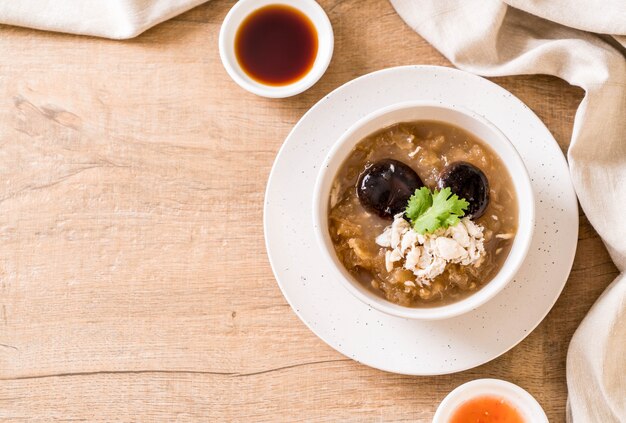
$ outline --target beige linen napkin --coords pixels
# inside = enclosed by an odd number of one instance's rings
[[[0,23],[46,30],[103,37],[115,39],[125,39],[134,37],[151,27],[173,17],[207,1],[208,0],[0,0]]]
[[[626,45],[626,0],[506,0],[510,5],[498,0],[391,0],[394,7],[407,23],[461,69],[487,76],[523,74],[548,74],[557,76],[585,90],[587,94],[577,110],[568,157],[573,182],[581,204],[591,223],[601,236],[620,271],[626,271],[626,62],[622,49],[614,40]],[[599,423],[626,422],[626,277],[623,272],[609,287],[592,308],[576,332],[570,344],[567,361],[567,379],[569,394],[568,420],[577,423]],[[613,38],[583,31],[616,34]]]

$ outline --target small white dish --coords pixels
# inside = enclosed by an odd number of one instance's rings
[[[334,46],[334,38],[332,26],[328,17],[320,5],[315,0],[239,0],[229,11],[222,24],[219,36],[219,50],[222,63],[230,77],[240,86],[246,90],[257,95],[270,98],[284,98],[298,94],[306,90],[316,83],[326,71],[332,58]],[[271,5],[283,5],[292,7],[300,11],[309,18],[317,31],[318,43],[318,51],[312,68],[300,79],[290,84],[278,86],[264,84],[253,79],[243,70],[238,61],[235,52],[235,37],[240,26],[247,16],[259,9]]]
[[[484,78],[454,69],[434,66],[402,66],[383,70],[366,75],[349,82],[327,95],[309,110],[294,127],[279,151],[268,180],[264,209],[264,229],[267,252],[277,283],[294,311],[313,332],[330,346],[346,356],[369,366],[391,372],[412,375],[436,375],[462,371],[485,363],[508,351],[533,331],[551,309],[565,285],[573,262],[578,236],[578,206],[565,157],[550,132],[532,111],[508,91]],[[348,292],[334,277],[318,246],[311,214],[315,182],[324,160],[336,140],[357,121],[371,113],[396,103],[416,100],[457,105],[475,111],[497,126],[518,150],[531,177],[536,213],[536,225],[530,249],[524,263],[513,280],[492,299],[477,309],[453,318],[434,321],[409,319],[388,315],[368,306]]]
[[[542,407],[532,395],[519,386],[509,382],[497,379],[478,379],[466,383],[459,386],[449,393],[439,405],[433,419],[433,423],[448,423],[456,410],[464,403],[472,399],[483,396],[489,396],[501,398],[514,407],[520,414],[527,423],[549,423],[546,415]]]
[[[330,150],[321,167],[314,190],[313,207],[313,220],[319,247],[326,261],[325,267],[332,269],[334,279],[339,281],[348,291],[365,304],[385,313],[402,318],[436,320],[451,318],[468,312],[484,304],[504,288],[515,276],[524,261],[532,240],[535,219],[534,196],[527,170],[518,152],[505,135],[485,118],[465,108],[443,102],[408,101],[396,104],[378,110],[361,119],[349,128],[337,141]],[[369,135],[394,124],[417,120],[440,121],[457,126],[472,134],[489,146],[500,158],[510,174],[520,206],[518,212],[518,229],[510,252],[505,262],[495,277],[476,292],[457,302],[441,306],[419,308],[407,307],[395,304],[374,293],[353,278],[338,259],[329,233],[328,222],[328,211],[330,192],[336,174],[357,143]]]

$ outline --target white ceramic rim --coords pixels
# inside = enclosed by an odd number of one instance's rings
[[[321,6],[315,0],[239,0],[229,11],[222,24],[219,36],[219,51],[222,64],[231,78],[241,87],[250,92],[260,96],[271,98],[284,98],[298,94],[308,89],[320,79],[328,67],[332,58],[334,46],[334,36],[332,26],[328,17]],[[253,79],[241,68],[236,57],[234,49],[234,42],[237,30],[244,19],[256,10],[269,5],[283,5],[292,7],[297,9],[308,17],[316,28],[318,40],[318,52],[314,63],[310,71],[300,79],[288,85],[278,86],[265,85]]]
[[[351,126],[333,145],[324,161],[315,184],[313,204],[313,217],[316,237],[320,248],[324,257],[335,276],[348,291],[365,304],[385,313],[399,317],[414,319],[435,320],[450,318],[466,313],[480,306],[491,299],[512,280],[523,263],[531,244],[535,220],[534,195],[527,169],[517,150],[504,134],[485,118],[464,107],[439,102],[409,101],[387,106],[364,117]],[[458,302],[436,307],[414,308],[397,305],[368,290],[352,277],[338,259],[328,232],[327,212],[329,195],[333,180],[339,168],[353,148],[363,137],[395,123],[411,120],[437,120],[431,116],[438,110],[468,118],[484,128],[491,135],[487,138],[474,134],[498,155],[509,171],[513,182],[520,207],[518,211],[518,229],[513,245],[505,262],[495,277],[478,291]],[[414,119],[398,119],[393,116],[407,110],[411,115],[416,114]],[[385,123],[372,130],[369,126],[377,120]],[[464,127],[468,132],[473,133],[469,128]]]
[[[467,401],[474,398],[485,395],[503,398],[517,409],[526,421],[534,423],[549,423],[546,415],[542,407],[532,395],[522,388],[510,382],[498,379],[478,379],[466,383],[459,386],[449,393],[439,405],[433,418],[433,423],[448,423],[454,411],[461,405]]]

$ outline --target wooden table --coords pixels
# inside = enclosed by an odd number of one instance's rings
[[[566,397],[565,360],[570,337],[592,304],[617,273],[595,231],[582,214],[578,250],[571,277],[559,301],[543,323],[521,344],[493,362],[463,373],[437,377],[409,377],[373,370],[348,359],[328,347],[303,325],[288,306],[273,278],[264,248],[262,218],[264,188],[275,154],[292,126],[323,94],[360,75],[391,66],[420,63],[450,66],[449,62],[403,23],[386,0],[322,0],[336,32],[335,56],[327,73],[312,89],[292,99],[266,100],[243,91],[224,73],[217,50],[218,27],[233,2],[216,0],[161,25],[133,40],[120,42],[0,26],[0,421],[19,421],[429,421],[439,401],[458,384],[478,377],[498,377],[518,383],[538,398],[553,422],[563,421]],[[493,79],[527,103],[549,127],[564,150],[568,146],[574,114],[583,93],[554,77],[530,76]]]

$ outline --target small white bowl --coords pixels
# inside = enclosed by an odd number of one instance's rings
[[[327,15],[319,4],[313,0],[239,0],[231,9],[226,16],[222,24],[219,36],[219,50],[222,63],[230,77],[240,86],[246,90],[260,96],[272,98],[284,98],[298,94],[308,89],[318,81],[327,69],[332,57],[334,46],[334,37],[332,27]],[[290,84],[278,86],[266,85],[253,79],[241,68],[235,53],[235,38],[238,30],[244,19],[256,10],[269,5],[286,5],[297,9],[309,18],[317,31],[318,43],[318,51],[312,68],[300,79]]]
[[[436,320],[450,318],[470,311],[485,303],[499,292],[512,280],[522,264],[530,247],[535,220],[534,197],[529,176],[525,166],[517,151],[503,133],[482,116],[464,108],[448,104],[421,102],[404,102],[378,110],[360,120],[347,130],[344,134],[333,146],[324,161],[316,182],[313,203],[313,214],[315,233],[324,258],[335,277],[344,287],[365,304],[385,313],[399,317],[426,320]],[[502,267],[493,279],[479,290],[466,298],[454,303],[436,307],[416,308],[407,307],[392,303],[370,291],[352,277],[337,257],[329,234],[328,219],[329,196],[332,183],[339,169],[356,144],[368,135],[396,123],[418,120],[427,120],[440,121],[460,127],[472,134],[489,146],[502,160],[509,172],[515,189],[519,206],[518,219],[518,229],[509,254]]]
[[[509,382],[497,379],[477,379],[461,385],[448,394],[440,404],[433,418],[433,423],[448,423],[456,410],[464,403],[472,399],[482,396],[492,396],[502,398],[517,409],[526,422],[533,423],[549,423],[546,414],[540,405],[533,396],[519,386]]]

